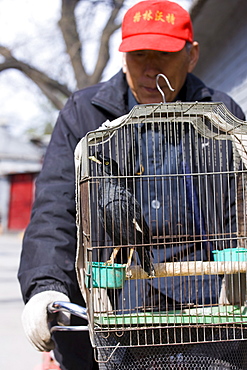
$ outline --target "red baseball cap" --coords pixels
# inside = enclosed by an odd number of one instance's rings
[[[175,52],[180,50],[184,47],[186,42],[193,42],[193,28],[189,13],[176,3],[164,0],[146,0],[136,4],[127,11],[122,22],[122,43],[121,43],[118,51],[125,52],[148,49],[169,52]]]

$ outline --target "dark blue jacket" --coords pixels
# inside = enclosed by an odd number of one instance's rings
[[[128,102],[128,86],[124,75],[121,71],[108,81],[76,92],[70,97],[67,103],[60,113],[45,156],[43,168],[37,179],[36,186],[35,200],[30,223],[25,233],[18,277],[20,281],[23,297],[25,302],[33,295],[41,291],[51,289],[66,293],[72,300],[78,297],[79,291],[75,271],[76,236],[75,215],[75,199],[74,150],[77,144],[86,133],[97,128],[107,119],[111,120],[127,113],[132,107]],[[244,115],[240,107],[226,94],[206,87],[200,80],[190,73],[178,97],[182,101],[204,101],[223,102],[232,113],[241,119],[244,119]]]

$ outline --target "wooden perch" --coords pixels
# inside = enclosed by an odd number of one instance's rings
[[[231,262],[233,261],[222,262],[206,261],[208,262],[200,261],[190,261],[186,262],[181,262],[158,263],[154,264],[156,275],[155,277],[161,277],[184,276],[207,275],[220,275],[229,274],[246,273],[247,269],[247,262]],[[147,279],[148,277],[144,270],[139,266],[131,266],[127,269],[126,278],[129,279]]]

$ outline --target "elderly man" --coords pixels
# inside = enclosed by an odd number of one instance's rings
[[[78,286],[74,265],[76,249],[75,198],[74,149],[81,138],[89,131],[97,129],[105,120],[112,120],[129,112],[135,104],[158,103],[162,100],[156,85],[156,75],[165,74],[174,90],[170,90],[164,80],[159,81],[167,102],[174,102],[178,101],[223,102],[233,114],[244,120],[244,115],[240,107],[226,94],[209,88],[191,73],[196,65],[199,54],[199,45],[193,38],[193,30],[189,14],[177,4],[169,1],[158,1],[146,0],[135,5],[127,11],[122,23],[122,42],[119,49],[123,54],[123,69],[108,81],[74,93],[60,113],[45,158],[43,168],[37,180],[35,200],[31,220],[24,237],[19,276],[25,307],[23,315],[23,325],[29,339],[39,351],[48,351],[53,349],[62,369],[90,369],[97,368],[87,332],[56,333],[52,340],[47,323],[53,319],[47,312],[47,305],[56,300],[69,301],[85,305]],[[64,324],[68,324],[68,317],[59,314],[56,320]],[[83,320],[72,318],[72,324],[83,324]]]

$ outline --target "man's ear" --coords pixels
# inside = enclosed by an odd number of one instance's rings
[[[123,53],[122,58],[122,67],[123,73],[126,73],[127,72],[126,57],[126,53]]]
[[[199,57],[199,46],[198,42],[194,41],[192,44],[192,45],[189,52],[190,61],[189,62],[188,72],[191,73],[195,67],[198,61]]]

